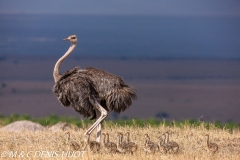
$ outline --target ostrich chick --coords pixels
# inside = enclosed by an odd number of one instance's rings
[[[117,136],[117,150],[121,153],[126,153],[128,150],[128,146],[124,143],[122,143],[123,134],[122,133],[118,133]]]
[[[127,139],[126,140],[126,144],[128,145],[128,149],[131,154],[133,154],[133,152],[136,152],[138,148],[138,145],[135,143],[130,141],[130,132],[127,132],[126,135]]]
[[[108,133],[104,134],[106,133],[102,133],[103,139],[103,146],[106,152],[109,153],[116,153],[117,149],[117,145],[115,143],[111,142],[109,142],[109,134]]]
[[[89,138],[90,140],[89,136],[91,135],[84,135],[87,137],[84,137],[88,140],[85,142],[84,148],[83,146],[84,150],[88,144],[89,146],[90,152],[91,150],[94,154],[95,153],[100,151],[100,143],[96,141],[90,141]]]
[[[165,143],[166,136],[164,133],[162,136],[158,137],[159,141],[159,150],[162,154],[166,154],[168,150],[166,149],[168,149],[166,144]]]
[[[144,151],[147,153],[155,153],[155,151],[159,149],[158,145],[151,141],[150,142],[150,137],[147,135],[149,134],[145,134],[145,140]]]
[[[177,153],[179,149],[179,145],[175,142],[173,141],[169,141],[169,132],[166,132],[166,135],[165,144],[169,153]]]
[[[207,134],[205,135],[207,139],[207,150],[213,153],[214,154],[218,149],[218,145],[215,143],[213,143],[209,142],[209,135]]]
[[[70,133],[68,132],[66,133],[67,139],[66,144],[68,145],[68,149],[71,150],[79,150],[80,149],[80,145],[75,141],[70,140]]]

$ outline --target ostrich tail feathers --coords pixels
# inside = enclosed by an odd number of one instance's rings
[[[114,110],[113,111],[118,113],[122,112],[126,109],[130,107],[132,105],[132,101],[138,98],[136,94],[131,87],[127,86],[123,86],[125,87],[116,90],[107,98],[106,103],[106,104],[110,110]]]

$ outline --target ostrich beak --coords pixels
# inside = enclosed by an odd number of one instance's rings
[[[62,40],[66,41],[69,41],[71,39],[68,38],[66,38]]]

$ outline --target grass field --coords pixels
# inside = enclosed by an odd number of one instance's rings
[[[120,126],[134,126],[143,127],[147,125],[154,126],[164,125],[170,127],[181,127],[185,125],[190,126],[197,127],[201,125],[202,125],[207,129],[209,129],[211,125],[212,126],[216,128],[224,129],[229,131],[230,133],[234,129],[240,129],[240,124],[238,123],[230,122],[226,123],[222,123],[219,121],[215,121],[214,123],[210,122],[204,122],[200,120],[191,120],[175,121],[171,121],[161,120],[153,118],[148,118],[150,119],[133,119],[125,120],[121,119],[113,120],[105,120],[104,122],[105,126],[109,126],[110,127],[115,124],[117,124]],[[26,114],[25,115],[13,114],[9,116],[5,116],[0,114],[0,126],[4,126],[11,123],[15,121],[24,120],[29,120],[35,122],[36,122],[44,126],[49,126],[57,124],[59,122],[66,122],[66,123],[74,125],[78,127],[85,127],[82,125],[89,125],[95,122],[87,119],[79,119],[78,117],[72,116],[66,116],[50,115],[46,117],[34,118]]]
[[[1,159],[56,159],[94,159],[98,160],[101,159],[108,160],[119,159],[123,160],[128,159],[134,160],[157,159],[174,159],[178,160],[195,159],[226,160],[224,159],[235,160],[240,159],[240,133],[239,128],[233,128],[232,130],[225,128],[216,127],[216,125],[208,123],[206,128],[206,123],[202,122],[197,125],[193,125],[189,123],[182,123],[178,125],[172,125],[170,126],[163,123],[156,125],[152,125],[145,123],[144,125],[132,124],[119,124],[111,121],[103,123],[103,132],[108,132],[110,135],[110,141],[116,142],[116,136],[117,132],[125,132],[130,131],[132,141],[138,144],[138,150],[134,155],[117,153],[118,154],[106,154],[102,148],[100,153],[94,154],[88,151],[84,152],[79,151],[71,152],[66,145],[66,137],[65,135],[66,131],[59,131],[53,132],[48,130],[41,132],[33,132],[11,133],[3,131],[0,131],[0,153]],[[147,154],[143,151],[144,141],[144,134],[148,133],[152,141],[157,142],[157,136],[160,136],[167,131],[170,131],[170,140],[177,142],[180,147],[178,154],[163,154],[159,153],[151,154]],[[71,133],[71,139],[81,144],[83,140],[83,133],[91,123],[86,123],[82,122],[81,128],[72,124],[72,128],[69,132]],[[214,154],[208,153],[206,149],[206,141],[205,134],[210,134],[210,141],[218,144],[219,150]],[[90,138],[93,140],[96,134],[95,131]]]

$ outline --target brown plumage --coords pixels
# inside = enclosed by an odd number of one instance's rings
[[[89,143],[89,147],[92,152],[95,153],[99,152],[100,150],[100,143],[96,141],[90,141]]]
[[[205,135],[207,139],[207,147],[208,151],[212,152],[214,154],[218,149],[218,145],[216,143],[210,142],[209,141],[209,135],[207,134]]]
[[[113,111],[119,113],[123,111],[129,107],[132,103],[132,99],[136,98],[134,91],[128,86],[124,82],[120,77],[113,75],[102,70],[91,68],[81,69],[77,67],[72,70],[65,73],[54,86],[53,91],[58,98],[58,99],[63,106],[72,106],[77,112],[85,117],[92,119],[97,119],[95,110],[93,106],[89,100],[91,98],[90,95],[94,95],[97,100],[99,101],[103,108],[109,111]]]
[[[151,141],[150,142],[150,138],[147,133],[146,135],[145,133],[145,143],[144,148],[143,148],[146,153],[151,153],[149,154],[154,153],[159,149],[158,145]]]
[[[55,84],[52,90],[62,105],[67,107],[71,106],[77,112],[85,117],[98,120],[83,134],[86,135],[90,135],[96,127],[98,127],[97,136],[97,141],[100,142],[101,130],[101,123],[106,117],[109,111],[113,111],[117,113],[123,112],[123,111],[131,106],[133,100],[137,97],[136,94],[131,87],[126,84],[121,77],[111,74],[103,70],[98,69],[94,68],[90,68],[81,69],[78,67],[76,67],[72,70],[66,72],[65,74],[61,75],[59,69],[61,64],[72,52],[75,48],[77,44],[77,35],[72,35],[65,39],[63,39],[71,42],[71,45],[67,52],[56,62],[53,73]],[[87,140],[85,138],[85,143]]]
[[[122,143],[123,135],[122,133],[117,133],[117,149],[120,153],[124,153],[128,152],[128,148],[126,144],[127,143]]]
[[[165,137],[166,139],[165,134],[161,135],[163,136],[158,137],[159,141],[159,145],[158,143],[159,147],[159,152],[163,153],[161,154],[166,154],[168,150],[168,148],[165,143]]]
[[[139,146],[135,143],[130,141],[130,132],[127,132],[126,134],[127,140],[126,138],[126,143],[128,147],[128,151],[132,154],[137,151],[138,147]]]
[[[179,149],[179,145],[175,142],[173,141],[169,141],[169,132],[166,132],[165,137],[166,135],[165,146],[166,146],[169,153],[177,153]]]
[[[80,145],[75,141],[70,140],[70,133],[68,132],[66,133],[67,139],[66,143],[68,146],[68,150],[80,150]]]
[[[108,133],[104,134],[106,133],[102,133],[103,139],[103,146],[106,152],[109,153],[116,153],[117,149],[117,144],[113,143],[114,142],[109,142],[109,134]]]
[[[87,140],[87,141],[85,145],[87,146],[88,145],[91,152],[96,153],[98,153],[100,151],[101,147],[100,143],[96,141],[90,141],[88,137]],[[86,148],[85,146],[84,148]]]

